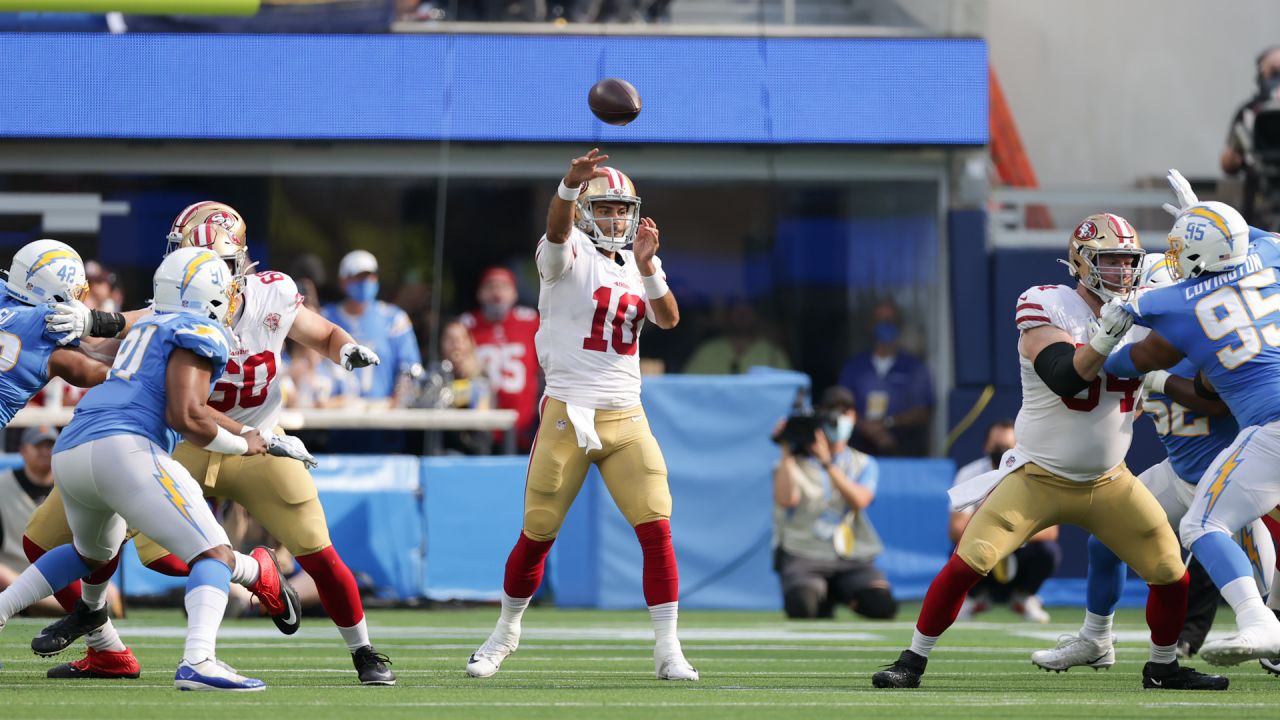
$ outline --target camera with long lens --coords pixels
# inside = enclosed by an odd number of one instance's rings
[[[819,412],[817,413],[797,413],[788,417],[782,429],[774,439],[776,443],[786,445],[793,455],[804,456],[811,455],[816,433],[823,429],[824,425],[836,425],[836,413]]]

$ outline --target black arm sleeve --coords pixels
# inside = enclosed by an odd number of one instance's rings
[[[1074,367],[1073,360],[1076,349],[1068,342],[1058,342],[1045,347],[1034,360],[1034,367],[1038,375],[1052,391],[1062,397],[1072,397],[1092,384],[1080,376]]]
[[[126,320],[123,314],[96,310],[91,310],[91,325],[89,334],[91,337],[112,338],[116,337],[124,327]]]

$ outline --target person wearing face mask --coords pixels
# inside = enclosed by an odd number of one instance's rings
[[[359,345],[370,348],[382,359],[380,364],[362,367],[352,371],[359,388],[359,395],[367,401],[381,401],[399,405],[397,394],[399,377],[421,366],[419,346],[409,317],[401,308],[378,300],[379,284],[377,259],[365,250],[355,250],[342,257],[339,268],[339,281],[346,299],[323,306],[323,316],[351,334]]]
[[[1061,550],[1058,544],[1058,529],[1056,525],[1035,534],[1020,548],[993,569],[967,596],[961,609],[960,619],[970,619],[989,608],[993,602],[1008,602],[1011,609],[1029,622],[1048,623],[1050,618],[1037,594],[1041,586],[1056,570],[1061,560]],[[984,455],[960,468],[953,483],[957,485],[997,468],[1004,454],[1015,446],[1015,433],[1013,420],[1001,419],[989,425],[984,446]],[[973,515],[973,508],[950,512],[949,534],[952,544],[958,544]]]
[[[854,356],[847,361],[840,374],[839,384],[850,390],[859,401],[858,410],[860,418],[852,445],[859,450],[882,456],[923,456],[929,453],[929,426],[933,402],[933,388],[928,369],[918,357],[903,350],[900,345],[901,322],[897,306],[889,299],[876,304],[872,314],[872,334],[874,342],[871,351]]]
[[[534,338],[539,328],[539,315],[535,309],[517,305],[518,296],[515,275],[505,267],[495,266],[483,271],[477,291],[478,309],[461,314],[459,320],[471,334],[475,344],[475,352],[495,392],[496,407],[517,411],[516,431],[519,450],[525,453],[530,449],[537,418],[537,405],[541,392],[540,369]]]
[[[1250,225],[1270,226],[1266,205],[1275,206],[1274,202],[1268,203],[1263,187],[1264,176],[1275,176],[1279,170],[1267,166],[1259,158],[1259,152],[1275,152],[1278,148],[1264,148],[1255,144],[1256,132],[1260,126],[1259,115],[1265,112],[1269,115],[1280,109],[1280,45],[1262,50],[1255,59],[1255,73],[1256,93],[1239,107],[1233,116],[1224,148],[1220,156],[1220,167],[1227,176],[1243,175],[1244,186],[1240,211]],[[1276,211],[1276,207],[1270,207],[1271,213]],[[1267,131],[1261,137],[1273,134]],[[1270,182],[1274,182],[1276,177],[1270,177]]]
[[[836,605],[845,605],[859,615],[874,619],[893,619],[898,608],[888,580],[872,562],[884,547],[864,512],[874,499],[878,480],[877,460],[848,446],[858,419],[854,397],[847,389],[835,385],[823,393],[817,416],[822,423],[808,446],[781,440],[781,457],[774,471],[774,526],[775,568],[781,579],[784,612],[791,619],[833,618]]]

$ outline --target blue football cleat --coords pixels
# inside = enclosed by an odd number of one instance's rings
[[[218,691],[249,692],[265,690],[266,686],[263,681],[239,675],[234,669],[222,662],[212,659],[206,659],[196,663],[191,663],[185,660],[179,665],[175,675],[175,688],[185,691]]]

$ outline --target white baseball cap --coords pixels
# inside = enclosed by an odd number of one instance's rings
[[[343,279],[366,272],[373,273],[378,273],[378,264],[374,254],[364,250],[354,250],[344,256],[340,262],[339,271],[339,278]]]

